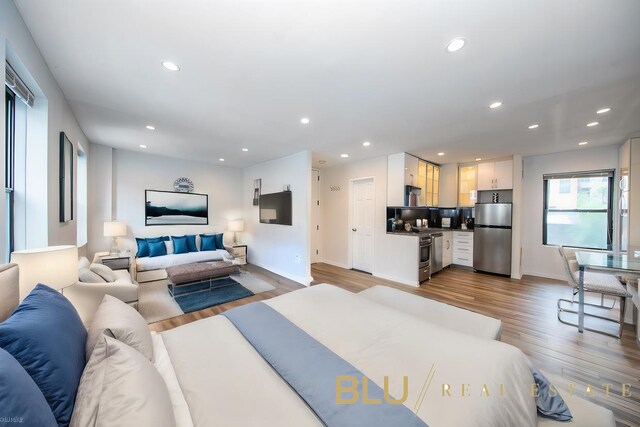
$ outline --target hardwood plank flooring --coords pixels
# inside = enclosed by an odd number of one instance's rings
[[[313,284],[330,283],[354,292],[376,285],[385,285],[501,319],[503,323],[502,341],[520,348],[539,369],[567,378],[567,382],[575,384],[574,390],[577,395],[584,396],[587,383],[594,387],[594,396],[588,399],[610,409],[615,413],[618,426],[640,426],[640,347],[635,338],[634,328],[626,324],[622,339],[618,339],[588,331],[583,334],[578,333],[576,328],[560,323],[556,317],[556,302],[558,298],[571,298],[571,289],[566,283],[527,275],[521,280],[517,280],[472,272],[464,269],[448,268],[433,277],[431,281],[419,288],[414,288],[358,272],[320,263],[312,266]],[[266,299],[302,288],[299,284],[255,266],[247,265],[246,269],[272,284],[276,289],[252,297],[177,317],[150,325],[152,330],[160,331],[218,314],[234,307],[254,301]],[[620,387],[622,383],[631,384],[631,397],[620,397]],[[601,387],[606,383],[613,383],[612,392],[608,398]]]

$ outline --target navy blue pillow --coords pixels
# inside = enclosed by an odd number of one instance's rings
[[[2,402],[2,418],[8,425],[12,423],[29,426],[57,426],[56,420],[46,400],[36,384],[30,376],[13,356],[0,348],[0,402]]]
[[[136,238],[137,247],[138,249],[137,250],[136,257],[148,257],[149,255],[149,248],[147,240],[143,238]]]
[[[187,237],[185,236],[172,236],[172,238],[174,246],[174,253],[177,254],[188,253],[189,251],[187,241]]]
[[[14,357],[32,378],[44,396],[56,420],[59,425],[68,425],[71,418],[78,386],[85,364],[85,349],[87,332],[73,305],[60,293],[39,283],[6,320],[0,324],[0,346]]]
[[[196,244],[196,236],[194,235],[186,235],[188,250],[190,252],[197,252],[198,250]]]
[[[211,251],[216,250],[215,237],[214,235],[200,235],[201,239],[201,251]]]
[[[149,257],[153,257],[162,256],[167,254],[166,249],[166,247],[164,241],[160,241],[156,242],[148,242],[149,248]]]
[[[221,233],[215,235],[215,243],[216,249],[222,249],[224,250],[225,248],[223,244],[223,234]]]

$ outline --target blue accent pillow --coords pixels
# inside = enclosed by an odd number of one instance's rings
[[[174,246],[174,252],[175,254],[179,254],[188,253],[189,251],[188,247],[187,238],[186,236],[172,236],[172,238]]]
[[[216,250],[215,237],[214,235],[200,235],[201,239],[201,251],[211,251]]]
[[[223,234],[221,233],[215,235],[215,243],[216,249],[222,249],[224,250],[225,248],[223,244]]]
[[[35,426],[57,426],[56,420],[43,394],[31,377],[11,354],[0,348],[0,402],[2,402],[2,413],[1,418],[8,424]]]
[[[198,250],[196,244],[196,236],[194,235],[186,235],[188,250],[190,252],[197,252]]]
[[[556,389],[550,390],[552,386],[547,378],[533,366],[530,367],[538,392],[536,398],[537,412],[543,417],[559,421],[570,421],[573,417],[567,405]]]
[[[164,241],[159,241],[157,242],[148,242],[150,252],[149,257],[155,257],[160,256],[167,255],[166,247]]]
[[[44,396],[56,420],[59,425],[69,425],[79,383],[85,364],[85,349],[87,332],[73,305],[60,293],[39,283],[6,320],[0,324],[0,346],[14,357],[32,378]]]
[[[149,248],[147,240],[143,238],[136,238],[137,247],[138,249],[137,250],[136,257],[148,257],[149,255]]]

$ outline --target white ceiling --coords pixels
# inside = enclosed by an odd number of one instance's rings
[[[166,0],[58,1],[21,0],[16,3],[54,75],[66,95],[85,134],[93,142],[134,151],[145,144],[149,153],[216,162],[223,156],[226,165],[241,167],[308,149],[330,165],[404,150],[441,163],[516,154],[528,155],[576,149],[578,141],[589,140],[589,147],[619,143],[640,128],[640,0],[562,0],[423,0],[419,1],[271,0]],[[465,37],[467,45],[455,54],[446,53],[445,46],[454,37]],[[167,58],[182,67],[176,74],[164,70],[159,63]],[[505,103],[495,111],[486,107],[496,99]],[[605,115],[596,115],[596,109],[607,106],[614,110]],[[312,122],[304,127],[298,120],[307,115]],[[595,119],[602,124],[590,129],[585,125]],[[532,122],[541,124],[535,131],[526,129]],[[156,132],[144,129],[147,123],[157,126]],[[367,149],[360,144],[366,139],[372,143]],[[338,158],[341,153],[351,154],[348,160]]]

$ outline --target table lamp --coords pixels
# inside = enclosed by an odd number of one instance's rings
[[[11,262],[19,265],[19,296],[21,302],[39,282],[54,289],[59,290],[75,284],[78,280],[78,250],[76,246],[70,245],[66,245],[16,251],[11,254]]]
[[[237,232],[243,232],[244,230],[244,220],[233,220],[228,222],[228,231],[230,231],[234,232],[234,244],[238,243],[236,235]]]
[[[111,256],[115,256],[119,254],[120,250],[119,252],[117,237],[127,236],[127,228],[126,224],[121,222],[116,221],[104,222],[104,233],[103,233],[105,237],[112,237],[112,241],[111,246],[109,252]]]

